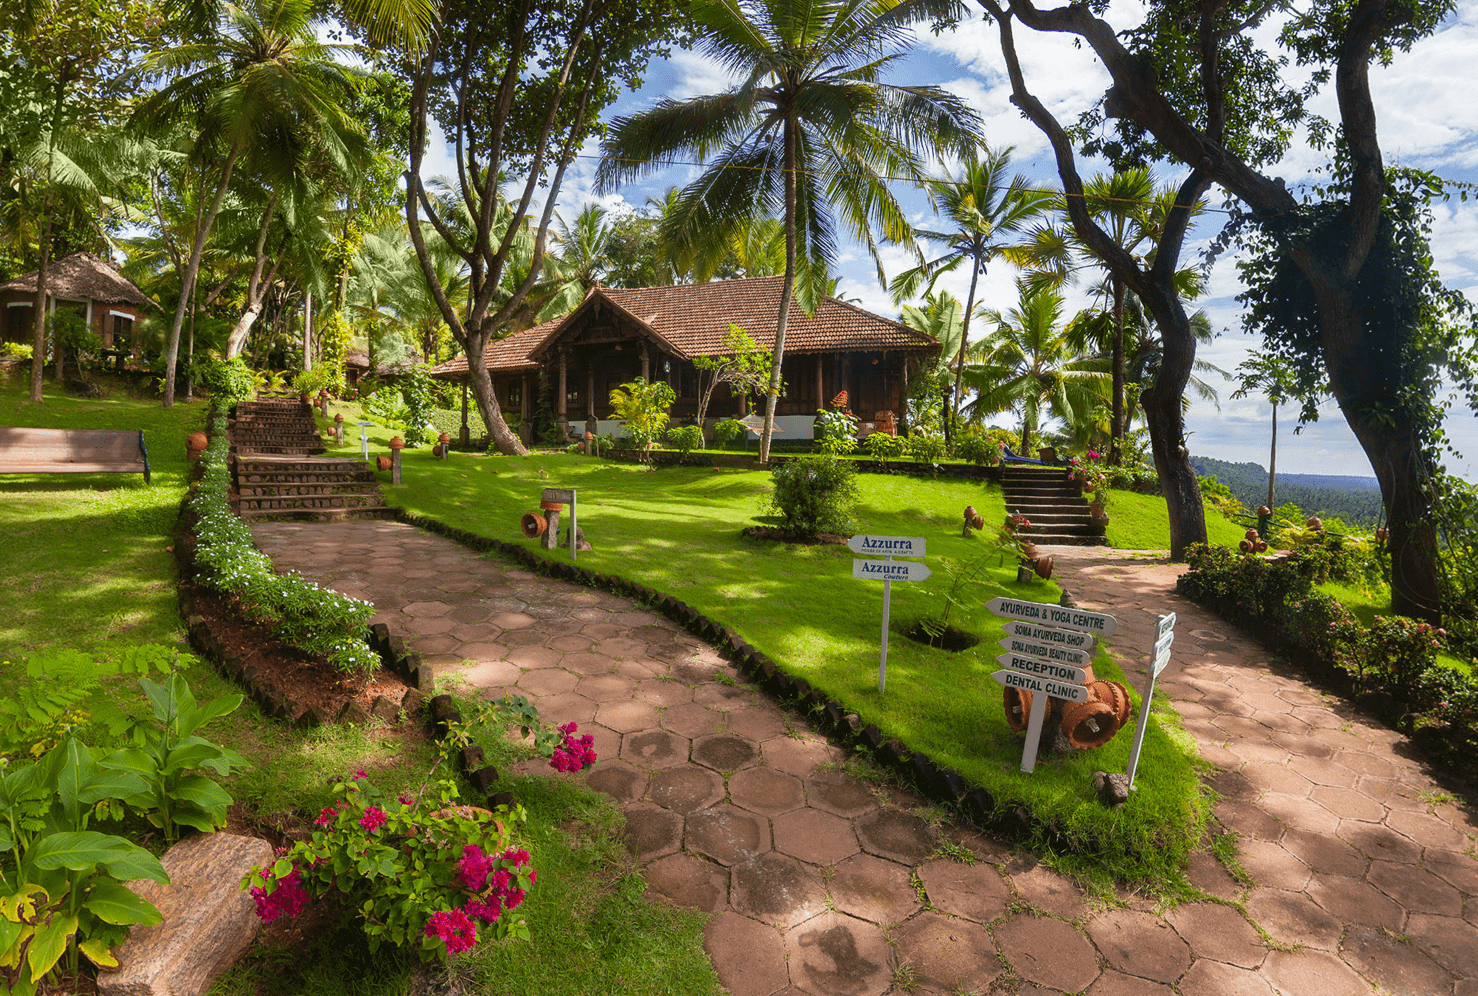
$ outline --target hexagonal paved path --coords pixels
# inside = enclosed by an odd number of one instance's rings
[[[899,789],[865,783],[838,768],[843,753],[751,686],[712,648],[627,599],[540,577],[400,523],[369,521],[334,524],[272,523],[253,528],[258,542],[280,566],[376,604],[376,615],[446,676],[499,695],[512,690],[530,697],[548,720],[575,720],[595,736],[602,762],[582,777],[627,811],[627,848],[645,868],[648,894],[713,913],[704,942],[732,996],[855,996],[911,992],[1196,996],[1217,994],[1478,996],[1478,875],[1473,822],[1397,750],[1402,738],[1279,670],[1259,646],[1171,591],[1179,568],[1107,550],[1056,548],[1059,576],[1083,606],[1114,612],[1121,624],[1109,647],[1135,681],[1141,679],[1156,614],[1172,608],[1178,616],[1174,663],[1159,683],[1216,766],[1217,817],[1240,835],[1241,863],[1256,884],[1245,889],[1205,851],[1193,856],[1189,880],[1216,901],[1186,903],[1162,916],[1132,895],[1111,910],[1087,898],[1070,880],[970,829],[924,821],[922,801]],[[945,840],[951,856],[974,853],[970,865],[940,855]]]

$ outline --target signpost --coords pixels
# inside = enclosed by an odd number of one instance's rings
[[[1150,667],[1145,690],[1142,699],[1140,714],[1132,743],[1127,773],[1129,790],[1133,791],[1136,773],[1144,736],[1147,727],[1156,679],[1168,664],[1174,637],[1173,627],[1176,620],[1176,616],[1172,613],[1167,616],[1159,616],[1157,630],[1158,638],[1154,646],[1154,658]]]
[[[992,678],[1003,686],[1033,693],[1020,770],[1033,773],[1049,697],[1082,703],[1089,699],[1086,668],[1096,641],[1090,633],[1108,635],[1116,630],[1116,619],[1111,615],[1048,604],[997,597],[986,604],[992,614],[1012,620],[1004,625],[1008,636],[999,643],[1010,652],[996,658],[1007,669],[993,672]]]
[[[1014,654],[1044,659],[1052,662],[1088,666],[1091,662],[1091,655],[1085,651],[1059,646],[1055,644],[1038,643],[1021,637],[1008,637],[998,641],[998,645]]]
[[[1093,633],[1104,636],[1112,634],[1116,628],[1116,619],[1111,615],[1044,603],[1034,603],[996,596],[987,603],[987,608],[994,614],[1002,617],[1036,623],[1047,626]]]
[[[357,423],[361,428],[362,457],[367,462],[369,457],[368,450],[368,443],[367,428],[375,423],[367,421],[358,421]]]
[[[552,488],[544,488],[541,496],[543,501],[550,503],[566,503],[570,506],[569,543],[569,549],[573,560],[577,559],[577,530],[576,489]],[[557,534],[554,541],[557,543]]]
[[[884,584],[882,616],[880,661],[878,684],[880,695],[885,689],[891,595],[891,582],[896,581],[924,581],[932,574],[925,564],[908,562],[893,562],[892,556],[925,557],[926,539],[918,537],[877,536],[860,534],[849,538],[847,546],[853,551],[860,554],[870,553],[885,556],[885,560],[853,559],[853,578],[882,580]]]

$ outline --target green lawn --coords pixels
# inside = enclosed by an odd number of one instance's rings
[[[882,586],[851,579],[851,554],[845,547],[788,545],[744,539],[739,530],[755,521],[769,489],[769,474],[748,470],[677,468],[648,472],[636,466],[561,454],[514,458],[457,454],[441,462],[424,450],[404,453],[404,484],[392,488],[381,474],[388,501],[480,535],[538,548],[518,530],[521,513],[536,509],[542,486],[578,488],[580,523],[596,549],[580,556],[580,565],[630,578],[677,597],[737,630],[744,638],[881,729],[984,786],[1003,803],[1020,801],[1085,848],[1104,847],[1092,864],[1128,879],[1164,879],[1199,838],[1205,817],[1190,747],[1152,723],[1142,762],[1141,791],[1126,809],[1112,814],[1093,802],[1088,778],[1094,770],[1124,771],[1131,737],[1122,734],[1105,748],[1042,765],[1030,777],[1019,772],[1021,740],[1005,726],[1000,688],[991,678],[1001,625],[980,606],[996,594],[1056,603],[1061,591],[1050,581],[1016,585],[1014,563],[1002,563],[987,536],[961,538],[962,509],[973,504],[991,524],[1005,518],[1000,488],[955,480],[863,474],[857,531],[926,537],[934,576],[923,584],[894,584],[887,693],[876,691]],[[948,564],[989,558],[988,580],[972,593],[972,605],[955,621],[986,641],[969,651],[954,654],[920,645],[901,635],[910,624],[939,606],[949,582]],[[1124,680],[1108,656],[1101,653],[1094,669],[1099,677]],[[1173,712],[1156,702],[1156,716],[1173,723]]]
[[[102,381],[112,397],[81,401],[48,391],[43,405],[28,403],[22,383],[0,384],[0,424],[68,428],[144,428],[154,480],[146,487],[140,475],[41,475],[0,477],[0,520],[8,539],[0,550],[0,570],[10,581],[0,591],[0,694],[16,687],[24,656],[72,646],[103,656],[143,642],[163,643],[185,650],[176,600],[174,559],[167,547],[186,484],[185,436],[205,424],[203,404],[179,404],[165,412],[157,402],[130,400],[119,386]],[[718,986],[702,944],[703,915],[647,902],[619,839],[620,813],[603,795],[528,776],[498,787],[513,789],[531,811],[521,839],[542,874],[524,909],[536,936],[532,942],[482,946],[471,963],[482,994],[609,993],[627,996],[717,996]],[[200,732],[247,757],[252,767],[222,780],[248,823],[264,826],[290,825],[330,803],[329,782],[361,766],[391,792],[417,790],[435,759],[434,749],[418,730],[402,735],[378,725],[296,730],[264,717],[249,703]],[[216,986],[216,993],[351,994],[404,992],[406,965],[395,955],[369,956],[352,933],[323,938],[310,955],[258,949]],[[202,662],[185,670],[194,694],[202,701],[239,691]],[[135,681],[117,679],[109,691],[126,712],[141,716],[147,711]],[[495,764],[511,746],[491,738],[484,744]],[[116,747],[84,724],[80,734],[95,747]]]
[[[1108,507],[1110,518],[1107,528],[1107,537],[1112,547],[1130,550],[1168,550],[1171,544],[1164,497],[1114,490]],[[1244,538],[1246,528],[1225,518],[1220,512],[1208,504],[1204,509],[1209,544],[1235,546]]]

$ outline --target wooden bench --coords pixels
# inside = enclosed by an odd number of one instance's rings
[[[24,427],[0,427],[0,474],[95,473],[143,473],[146,484],[150,482],[150,468],[142,430],[77,430]]]

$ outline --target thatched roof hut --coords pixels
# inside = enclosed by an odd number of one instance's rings
[[[48,295],[58,299],[91,300],[100,303],[141,305],[152,302],[112,265],[87,252],[78,252],[53,262],[48,269],[47,282]],[[0,285],[0,294],[13,292],[36,294],[38,271],[32,271]]]

